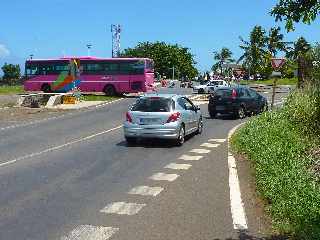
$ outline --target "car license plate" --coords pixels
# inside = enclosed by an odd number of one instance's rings
[[[225,106],[216,106],[216,110],[225,110]]]
[[[155,118],[140,118],[140,124],[142,125],[155,124],[159,123],[159,119]]]

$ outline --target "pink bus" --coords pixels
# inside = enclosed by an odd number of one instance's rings
[[[39,91],[50,92],[62,90],[64,89],[56,89],[57,82],[61,81],[61,74],[65,74],[65,79],[71,76],[70,61],[74,61],[81,65],[78,68],[78,86],[82,92],[103,92],[107,95],[113,95],[127,93],[148,92],[146,91],[154,90],[154,65],[152,60],[147,58],[112,58],[80,57],[64,57],[66,58],[54,59],[39,59],[27,60],[25,66],[25,74],[27,79],[24,83],[24,89],[27,91]]]

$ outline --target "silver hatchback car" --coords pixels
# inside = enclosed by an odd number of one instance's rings
[[[134,143],[139,138],[152,138],[169,139],[174,140],[177,145],[181,146],[184,142],[185,136],[194,133],[201,134],[203,129],[203,124],[202,115],[199,107],[194,105],[187,97],[178,95],[166,94],[148,94],[137,99],[136,101],[126,114],[126,120],[123,125],[124,129],[124,135],[128,143]]]

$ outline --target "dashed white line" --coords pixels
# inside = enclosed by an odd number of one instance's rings
[[[128,192],[128,194],[138,195],[147,196],[156,196],[162,192],[164,188],[160,187],[156,187],[142,186],[139,186],[135,187]]]
[[[180,176],[176,174],[169,174],[163,173],[159,172],[161,173],[157,173],[151,176],[150,179],[157,181],[167,181],[171,182],[175,180]]]
[[[204,143],[199,146],[204,147],[211,148],[215,148],[221,145],[219,144],[205,143]]]
[[[163,168],[178,170],[187,170],[193,166],[190,164],[183,164],[171,163],[167,165]]]
[[[193,149],[189,151],[193,153],[203,154],[207,154],[211,152],[211,150],[205,149]]]
[[[87,225],[80,225],[69,233],[67,236],[63,236],[60,240],[106,240],[113,236],[119,230],[118,228],[108,227],[97,226]]]
[[[203,156],[197,156],[187,155],[183,155],[179,157],[180,160],[191,161],[197,161],[203,158]]]
[[[226,139],[210,139],[207,141],[212,142],[222,143],[226,142]]]
[[[81,138],[61,145],[49,148],[39,152],[33,153],[20,157],[17,158],[0,164],[0,168],[1,167],[12,164],[25,159],[37,156],[53,151],[58,150],[65,147],[76,144],[77,143],[92,139],[93,138],[116,130],[122,128],[122,125],[121,125],[114,128],[103,131],[98,133]]]
[[[230,197],[231,211],[233,222],[234,229],[239,229],[244,230],[248,228],[247,222],[246,215],[243,202],[241,197],[241,193],[239,180],[238,176],[236,163],[235,159],[231,153],[230,154],[230,150],[228,150],[228,161],[229,175],[229,179]],[[236,129],[242,125],[243,124],[240,124],[232,129],[229,133],[228,137],[229,142],[231,137],[232,136]]]
[[[104,208],[100,210],[100,212],[110,214],[131,215],[134,215],[138,213],[146,204],[129,203],[123,202],[115,202],[108,205]]]

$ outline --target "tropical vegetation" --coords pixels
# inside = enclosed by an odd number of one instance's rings
[[[150,58],[154,60],[155,67],[155,71],[158,75],[165,76],[168,78],[174,78],[173,73],[178,78],[182,78],[191,79],[197,76],[198,72],[195,66],[196,62],[194,59],[194,55],[191,53],[189,48],[183,47],[177,44],[172,45],[164,42],[140,42],[133,48],[127,48],[121,53],[121,57],[145,57]]]

